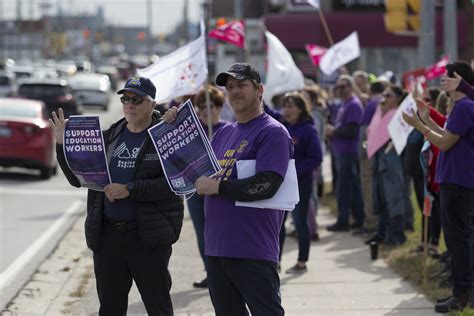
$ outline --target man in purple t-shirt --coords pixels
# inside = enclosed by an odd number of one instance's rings
[[[359,170],[359,129],[362,122],[363,114],[363,107],[360,100],[354,95],[354,84],[351,76],[345,75],[341,75],[338,80],[336,87],[342,102],[337,114],[334,126],[330,125],[326,126],[326,133],[332,140],[332,147],[337,169],[336,194],[338,209],[338,217],[336,223],[328,227],[328,231],[346,231],[350,230],[349,219],[352,210],[355,221],[351,228],[362,229],[365,217]]]
[[[452,89],[447,92],[455,104],[446,122],[445,130],[441,128],[429,118],[429,109],[419,104],[418,112],[421,119],[416,115],[403,114],[405,121],[423,134],[429,141],[440,149],[437,168],[437,180],[440,184],[440,195],[443,229],[447,248],[452,258],[451,263],[453,282],[453,296],[436,304],[435,311],[442,313],[463,309],[468,303],[474,280],[473,263],[474,251],[474,170],[472,163],[474,159],[474,102],[463,93]],[[474,74],[469,64],[462,62],[456,62],[450,65],[468,84],[474,85]]]
[[[205,195],[205,245],[209,290],[216,315],[248,315],[247,306],[253,315],[284,315],[280,294],[280,282],[277,270],[279,250],[279,233],[283,219],[283,211],[279,210],[236,206],[236,201],[253,201],[267,199],[274,195],[283,181],[289,161],[293,154],[293,147],[290,136],[284,126],[263,112],[262,103],[263,87],[259,74],[250,64],[238,63],[231,66],[229,71],[219,74],[216,79],[216,85],[225,86],[230,104],[237,118],[237,122],[223,127],[213,136],[212,147],[223,170],[215,178],[201,177],[195,183],[198,194]],[[242,160],[256,160],[255,176],[237,180],[236,164]]]

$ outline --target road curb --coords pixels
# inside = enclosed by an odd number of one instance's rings
[[[12,279],[14,283],[10,284],[6,287],[6,291],[2,293],[2,315],[17,315],[19,310],[24,315],[27,311],[33,315],[44,315],[46,311],[55,300],[57,295],[67,283],[70,283],[70,279],[73,274],[81,264],[81,259],[86,251],[82,227],[83,225],[85,216],[84,211],[85,206],[82,200],[81,205],[75,209],[64,214],[69,214],[64,221],[57,221],[59,228],[46,232],[50,232],[51,237],[43,248],[39,250],[40,254],[35,258],[35,262],[39,262],[39,265],[31,266],[27,266],[31,273],[24,273],[24,280]],[[70,210],[78,204],[74,203]]]

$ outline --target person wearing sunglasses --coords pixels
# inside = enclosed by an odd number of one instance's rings
[[[173,308],[170,296],[171,278],[168,268],[173,243],[178,240],[182,226],[184,205],[182,199],[171,191],[167,183],[157,154],[147,129],[160,122],[160,114],[154,110],[156,89],[151,80],[143,77],[135,77],[128,80],[123,88],[119,92],[124,117],[109,127],[103,134],[110,173],[111,183],[104,188],[104,192],[88,190],[87,211],[85,231],[87,245],[93,251],[94,269],[100,306],[99,315],[127,315],[128,296],[133,280],[139,290],[148,315],[173,315]],[[53,123],[57,144],[57,156],[59,164],[71,186],[80,187],[80,183],[69,168],[64,156],[62,138],[66,121],[61,108],[57,116],[53,111]]]
[[[409,199],[409,195],[406,189],[405,182],[403,162],[402,158],[397,153],[390,138],[388,127],[389,123],[395,114],[399,105],[407,94],[401,87],[394,85],[389,85],[383,94],[383,98],[377,107],[373,117],[367,129],[368,147],[368,154],[372,162],[373,209],[378,216],[378,225],[376,234],[365,242],[368,244],[372,242],[382,242],[388,245],[398,245],[402,244],[406,241],[406,237],[404,233],[404,216],[406,208],[406,202],[410,203]]]
[[[330,231],[336,232],[349,231],[351,228],[359,230],[363,228],[365,216],[360,177],[359,166],[359,141],[360,127],[363,117],[363,107],[361,102],[358,97],[354,94],[354,85],[352,77],[348,75],[341,75],[338,80],[336,86],[337,93],[342,101],[337,113],[335,124],[326,126],[326,135],[331,138],[333,151],[336,164],[337,173],[336,188],[336,197],[338,208],[338,217],[336,222],[327,228]],[[352,212],[354,218],[354,222],[350,227],[349,218]]]

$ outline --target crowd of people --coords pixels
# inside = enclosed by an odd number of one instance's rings
[[[406,123],[414,127],[401,154],[397,153],[388,131],[388,124],[408,93],[392,78],[376,77],[363,71],[340,75],[334,89],[327,90],[311,82],[299,91],[291,91],[272,97],[272,105],[263,101],[264,87],[259,73],[251,64],[237,63],[216,77],[216,86],[203,87],[192,99],[199,119],[205,128],[212,124],[212,147],[223,170],[214,177],[200,177],[195,184],[197,194],[187,201],[206,275],[195,287],[208,287],[212,303],[217,315],[284,315],[280,293],[280,263],[290,212],[298,245],[298,254],[295,265],[284,271],[289,274],[301,274],[307,271],[311,241],[318,239],[316,217],[319,197],[326,191],[320,167],[324,156],[331,156],[333,181],[332,188],[337,204],[337,220],[326,229],[334,233],[349,232],[367,235],[367,241],[396,246],[406,242],[406,231],[414,231],[414,208],[411,202],[411,191],[415,192],[417,208],[423,210],[428,198],[431,202],[431,213],[427,228],[423,224],[420,245],[411,251],[418,254],[424,250],[426,229],[429,254],[436,258],[440,257],[438,246],[443,231],[450,259],[453,282],[453,295],[436,303],[436,312],[459,310],[474,302],[473,275],[474,209],[474,168],[469,164],[474,158],[474,75],[469,63],[456,62],[448,65],[448,76],[444,76],[439,87],[432,87],[417,96],[417,112],[402,114]],[[168,267],[172,244],[178,240],[183,218],[183,201],[170,190],[146,130],[160,120],[154,101],[156,88],[147,78],[131,78],[120,91],[124,117],[104,132],[112,182],[103,192],[89,190],[86,234],[88,245],[94,253],[94,267],[100,304],[100,315],[125,315],[131,282],[135,280],[149,315],[173,315],[169,293],[171,282]],[[272,209],[256,210],[250,207],[236,205],[236,201],[256,201],[271,198],[278,190],[284,179],[291,158],[295,160],[300,199],[293,212]],[[67,121],[61,110],[52,119],[56,134],[58,162],[71,185],[78,187],[79,183],[67,166],[62,149],[62,134]],[[256,160],[255,176],[237,179],[236,160]],[[137,154],[129,157],[131,163],[120,164],[121,157],[113,153],[120,145]],[[175,120],[178,101],[162,117],[168,124]],[[206,105],[206,91],[211,103]]]

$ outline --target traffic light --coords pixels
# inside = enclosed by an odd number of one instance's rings
[[[416,32],[420,29],[420,20],[419,13],[421,9],[421,0],[385,0],[386,13],[384,17],[385,26],[388,32],[396,33],[413,31]]]

